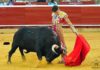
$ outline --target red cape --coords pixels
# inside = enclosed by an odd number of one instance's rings
[[[68,55],[64,56],[65,65],[68,66],[75,66],[80,65],[85,58],[90,49],[90,47],[88,43],[82,35],[78,35],[76,39],[76,41],[73,51]]]

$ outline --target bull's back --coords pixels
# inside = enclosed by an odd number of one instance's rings
[[[39,36],[37,35],[41,36],[41,34],[52,34],[52,30],[50,28],[46,27],[25,27],[21,28],[15,33],[14,38],[18,37],[16,38],[19,39],[20,39],[24,37],[25,36],[31,35],[34,36]]]
[[[45,42],[43,41],[47,41],[45,40],[49,38],[53,35],[52,31],[53,30],[47,27],[25,27],[20,29],[15,33],[13,41],[13,43],[18,44],[18,46],[24,48],[22,49],[26,49],[31,51],[35,50],[34,51],[37,49],[37,45],[39,42],[40,46],[38,47],[42,48],[43,44],[41,44]]]

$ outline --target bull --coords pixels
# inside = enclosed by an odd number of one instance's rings
[[[9,50],[8,58],[8,62],[11,63],[11,57],[18,47],[19,49],[19,50],[23,59],[25,59],[24,53],[25,51],[23,50],[26,50],[26,53],[32,52],[36,52],[38,58],[41,62],[43,56],[45,57],[47,62],[50,63],[61,54],[63,53],[61,46],[60,40],[59,40],[58,36],[54,33],[52,29],[48,27],[24,27],[20,29],[15,33],[15,34],[13,38],[12,46],[10,52]]]

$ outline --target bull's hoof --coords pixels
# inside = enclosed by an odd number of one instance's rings
[[[53,64],[51,62],[47,62],[47,64]]]
[[[40,66],[41,65],[37,64],[33,67],[36,68],[40,68]]]
[[[23,59],[22,62],[26,62],[26,59]]]
[[[24,55],[22,58],[23,62],[27,60],[26,59]]]
[[[8,61],[7,64],[11,64],[11,61]]]
[[[64,62],[63,61],[59,61],[58,64],[64,64]]]
[[[40,68],[41,66],[40,67],[41,61],[39,60],[38,59],[34,67],[36,68]]]
[[[38,66],[34,66],[34,68],[41,68]]]

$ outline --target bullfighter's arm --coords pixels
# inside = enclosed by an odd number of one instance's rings
[[[74,26],[73,26],[71,21],[70,20],[66,15],[64,18],[65,20],[68,24],[74,33],[77,35],[78,33]]]

